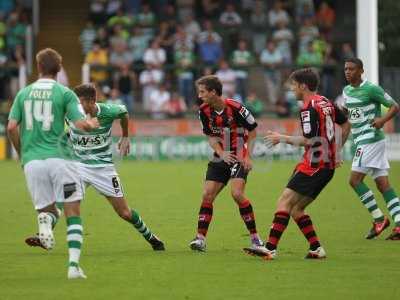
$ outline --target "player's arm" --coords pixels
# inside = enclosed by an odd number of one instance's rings
[[[72,122],[77,129],[88,132],[99,127],[99,123],[97,118],[85,118],[85,115],[82,109],[78,108],[80,106],[78,97],[72,91],[68,91],[64,94],[64,98],[66,107],[66,118]]]
[[[389,109],[385,115],[381,117],[376,118],[371,122],[371,126],[376,128],[379,129],[383,127],[385,123],[392,119],[399,111],[400,110],[399,105],[395,100],[380,87],[378,86],[374,86],[371,91],[371,98],[373,99],[384,106],[389,108]]]
[[[18,153],[18,157],[20,157],[21,150],[20,139],[19,129],[19,125],[17,121],[13,119],[10,119],[8,123],[7,129],[7,133],[9,138],[17,153]]]
[[[347,140],[351,129],[351,125],[349,121],[348,122],[347,112],[345,112],[341,109],[334,105],[335,113],[335,123],[339,125],[341,130],[341,142],[340,147],[341,147],[345,144]]]
[[[122,136],[118,143],[118,148],[122,156],[126,156],[129,154],[130,150],[129,130],[129,118],[128,113],[124,113],[120,118],[120,124],[122,131]]]

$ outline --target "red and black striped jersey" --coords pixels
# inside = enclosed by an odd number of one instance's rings
[[[232,151],[239,158],[243,158],[247,153],[247,147],[248,131],[254,130],[257,126],[256,120],[246,107],[238,102],[231,99],[224,99],[225,107],[221,112],[216,111],[204,102],[200,107],[199,112],[199,117],[201,121],[203,132],[206,135],[220,138],[220,143],[224,151]],[[213,154],[217,156],[216,153]]]
[[[330,101],[324,97],[319,95],[314,95],[305,101],[303,107],[300,112],[300,118],[303,134],[303,136],[310,140],[310,143],[305,146],[305,150],[302,161],[297,165],[296,170],[308,175],[312,175],[320,169],[325,168],[334,169],[336,164],[336,151],[338,146],[336,142],[336,132],[335,123],[340,125],[346,122],[347,118],[343,112],[335,105]]]

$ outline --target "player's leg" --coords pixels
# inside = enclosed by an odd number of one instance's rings
[[[246,227],[249,232],[251,244],[255,246],[262,246],[263,244],[262,240],[259,237],[257,231],[255,217],[253,209],[251,202],[245,195],[245,190],[246,182],[244,178],[237,178],[231,178],[231,193],[232,197],[237,204],[239,208],[239,212],[243,221],[244,221]]]
[[[368,168],[353,166],[352,171],[350,177],[349,183],[360,199],[365,208],[369,211],[373,219],[373,223],[372,227],[369,231],[366,236],[367,239],[371,239],[379,235],[384,229],[388,227],[390,223],[388,219],[384,216],[377,204],[374,194],[364,182],[364,178],[369,170]]]
[[[28,163],[24,166],[24,171],[29,191],[35,208],[38,213],[37,221],[38,220],[39,233],[35,236],[29,237],[24,241],[31,246],[39,246],[48,250],[52,249],[55,245],[55,241],[53,231],[53,229],[57,223],[59,215],[55,205],[56,196],[53,187],[48,166],[45,160],[35,160]]]
[[[394,229],[387,239],[390,240],[400,240],[400,204],[399,199],[396,193],[389,183],[388,173],[387,170],[374,170],[372,175],[376,183],[378,189],[382,194],[387,206],[389,212],[395,225]]]
[[[105,196],[110,203],[113,207],[116,213],[123,219],[128,222],[132,224],[137,231],[144,237],[146,241],[150,243],[153,249],[157,251],[165,250],[163,242],[155,235],[152,232],[144,222],[141,217],[137,211],[130,208],[129,207],[127,202],[123,196],[121,197]]]

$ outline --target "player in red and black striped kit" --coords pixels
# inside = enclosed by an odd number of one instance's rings
[[[347,139],[350,129],[350,125],[344,113],[323,96],[318,95],[316,91],[319,84],[319,77],[314,70],[309,68],[298,70],[292,73],[290,78],[293,90],[299,100],[303,101],[303,106],[300,112],[300,118],[303,136],[288,136],[273,132],[269,132],[265,138],[267,142],[273,144],[284,143],[306,147],[303,158],[296,167],[287,185],[279,199],[267,242],[265,246],[252,247],[243,249],[249,254],[261,256],[265,259],[273,259],[280,239],[288,224],[290,217],[293,218],[309,243],[309,251],[306,258],[325,258],[326,254],[320,243],[309,215],[305,214],[305,208],[314,200],[333,177],[335,169],[341,161],[337,157],[337,149],[339,150]],[[341,131],[337,132],[334,124],[338,124]]]
[[[252,167],[251,155],[251,145],[256,136],[257,123],[251,113],[243,106],[234,100],[222,98],[222,84],[215,75],[201,77],[196,83],[199,97],[204,103],[200,106],[199,115],[203,129],[203,133],[208,136],[209,143],[214,151],[214,158],[209,162],[204,185],[201,207],[199,213],[197,233],[196,237],[190,243],[191,250],[206,251],[206,236],[213,214],[213,203],[218,194],[222,190],[229,180],[231,180],[231,191],[232,197],[239,207],[240,214],[250,234],[252,246],[261,246],[262,242],[257,233],[253,209],[249,199],[245,197],[244,192],[247,176]]]

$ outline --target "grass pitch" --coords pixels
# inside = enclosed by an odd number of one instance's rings
[[[304,261],[307,244],[297,227],[291,222],[281,241],[277,260],[268,262],[244,254],[241,249],[249,244],[247,232],[227,188],[217,199],[207,241],[208,253],[193,253],[187,243],[194,237],[206,162],[121,162],[118,167],[126,195],[131,206],[137,209],[151,229],[166,243],[167,251],[163,253],[155,253],[130,224],[119,219],[105,199],[90,188],[82,205],[82,213],[84,225],[84,238],[81,264],[88,276],[84,281],[68,281],[66,277],[67,265],[66,228],[64,218],[56,227],[56,248],[48,252],[38,248],[30,248],[24,245],[24,238],[37,230],[36,217],[26,187],[22,170],[16,162],[1,162],[0,257],[0,299],[144,299],[392,299],[400,299],[399,277],[400,273],[400,242],[385,241],[384,237],[390,233],[388,229],[376,240],[365,240],[364,236],[370,225],[369,215],[348,185],[349,163],[339,169],[333,180],[309,209],[318,234],[327,252],[328,259],[321,261]],[[254,170],[249,177],[247,191],[255,210],[258,229],[264,239],[271,222],[276,202],[294,166],[295,162],[276,162],[266,166],[264,162],[257,162]],[[400,195],[400,163],[392,163],[390,182]],[[380,207],[387,213],[381,194],[376,193]],[[367,180],[368,185],[376,190],[371,180]]]

